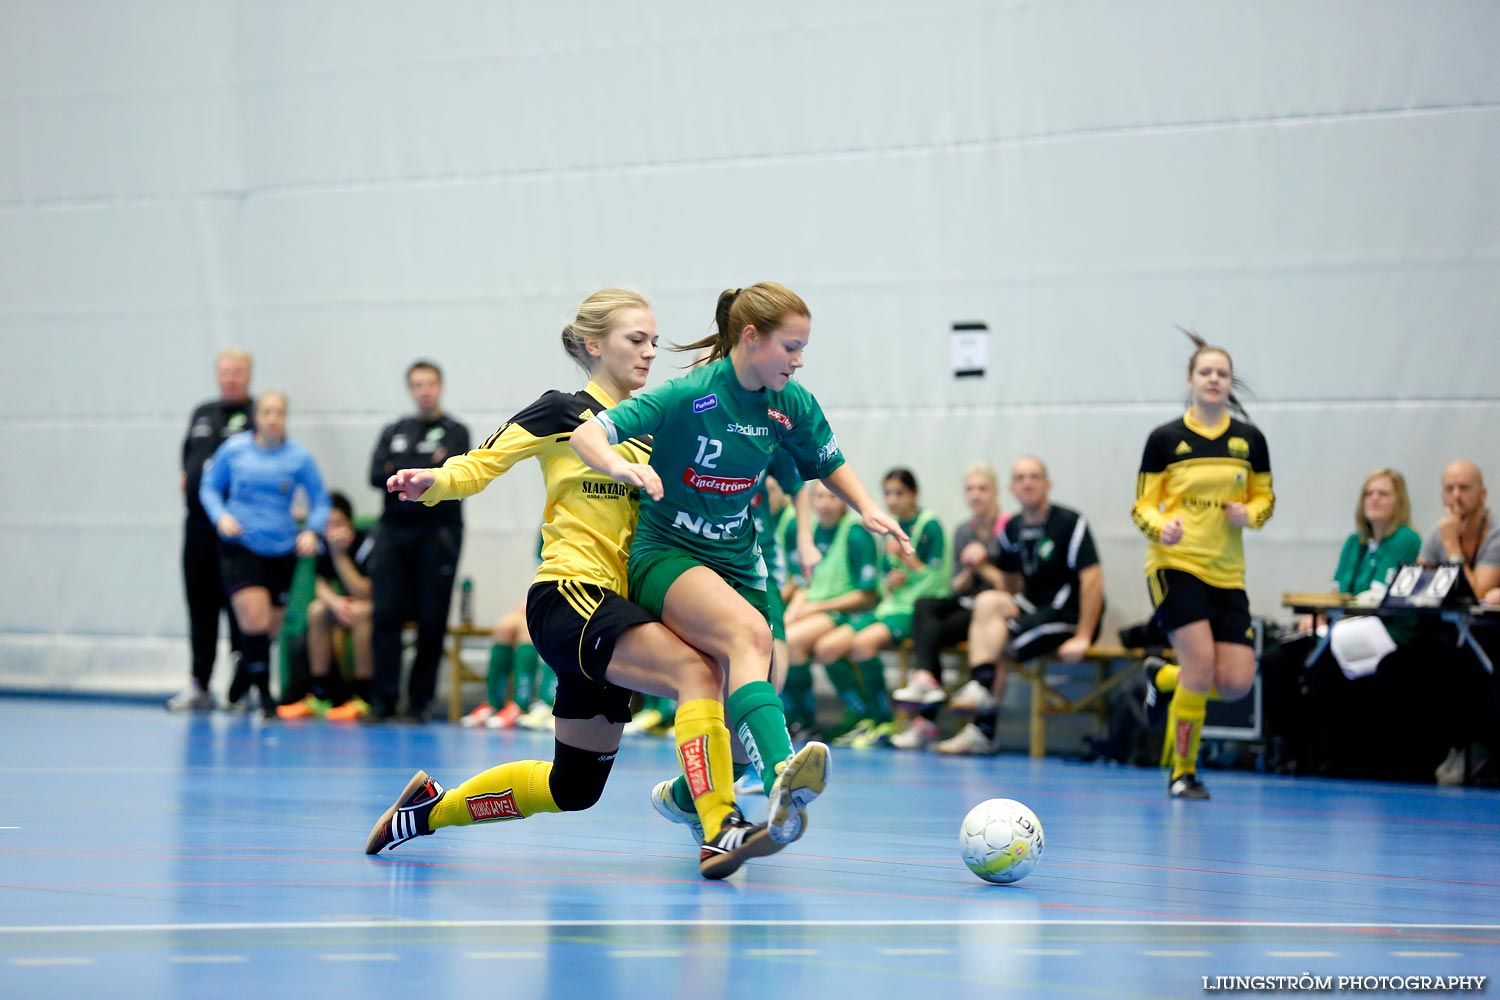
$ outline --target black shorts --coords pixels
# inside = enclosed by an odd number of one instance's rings
[[[1034,607],[1017,595],[1016,602],[1021,614],[1006,621],[1009,637],[1006,653],[1016,661],[1025,662],[1054,651],[1077,633],[1077,620],[1075,616],[1060,609],[1049,607]]]
[[[279,556],[266,556],[258,554],[235,542],[220,538],[219,559],[225,594],[231,596],[240,590],[259,586],[269,592],[273,607],[281,608],[286,606],[298,560],[295,552]]]
[[[1226,589],[1210,586],[1188,572],[1174,569],[1160,569],[1148,574],[1148,584],[1158,625],[1168,634],[1180,627],[1199,621],[1208,621],[1215,642],[1240,644],[1254,647],[1254,637],[1247,595],[1243,589]]]
[[[527,593],[526,616],[532,644],[559,679],[553,714],[560,719],[588,719],[602,714],[609,722],[625,723],[631,719],[629,704],[633,693],[603,679],[619,638],[629,629],[656,621],[648,612],[610,590],[574,580],[536,582]]]

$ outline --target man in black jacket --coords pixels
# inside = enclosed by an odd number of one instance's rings
[[[386,492],[386,480],[399,469],[439,467],[450,456],[470,450],[469,429],[441,411],[442,372],[434,362],[419,359],[408,368],[405,379],[418,411],[385,427],[371,459],[370,482],[386,496],[371,562],[374,674],[370,720],[379,722],[396,716],[400,693],[402,627],[414,618],[418,626],[416,651],[407,687],[407,715],[412,721],[425,722],[436,684],[463,535],[461,502],[427,506],[403,502]]]
[[[192,680],[166,703],[172,711],[210,711],[216,706],[209,687],[217,650],[219,615],[229,607],[220,572],[217,531],[200,504],[199,493],[203,470],[219,446],[232,435],[253,429],[253,400],[249,394],[252,366],[251,356],[242,349],[232,348],[220,352],[215,365],[220,397],[195,408],[181,449],[181,486],[186,500],[182,563],[190,634]],[[229,615],[231,648],[239,652],[239,629],[232,611]]]

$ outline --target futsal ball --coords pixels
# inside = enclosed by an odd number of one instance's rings
[[[1029,875],[1040,860],[1044,845],[1042,825],[1033,812],[1023,804],[1014,800],[997,798],[980,802],[965,817],[959,835],[960,851],[964,862],[975,875],[989,882],[1002,884],[1015,882]]]

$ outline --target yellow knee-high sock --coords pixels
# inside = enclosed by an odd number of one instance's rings
[[[1159,691],[1170,693],[1176,691],[1179,683],[1180,667],[1175,664],[1165,664],[1157,669],[1153,682]],[[1221,700],[1221,697],[1215,685],[1207,694],[1208,700]]]
[[[1195,772],[1208,695],[1204,692],[1194,692],[1180,686],[1173,698],[1171,723],[1168,736],[1172,743],[1172,778]]]
[[[446,791],[429,815],[429,828],[434,829],[486,822],[521,819],[537,813],[562,811],[553,799],[550,787],[551,762],[526,760],[504,764],[487,770]]]
[[[677,709],[674,722],[679,758],[696,810],[703,825],[705,840],[712,841],[719,833],[725,819],[734,808],[734,777],[730,734],[725,724],[723,705],[716,699],[705,698],[682,702]]]

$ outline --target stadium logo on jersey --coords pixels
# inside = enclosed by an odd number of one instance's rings
[[[712,394],[697,399],[692,403],[694,413],[702,413],[717,406],[717,398],[716,394]]]
[[[816,464],[820,466],[827,464],[840,455],[840,450],[835,437],[830,435],[829,441],[818,449],[816,459]]]
[[[767,412],[768,418],[782,425],[785,429],[790,430],[793,428],[793,423],[787,415],[778,409],[768,407]]]
[[[1174,454],[1179,455],[1191,454],[1192,450],[1191,446],[1185,441],[1180,441],[1174,453]]]
[[[684,776],[687,780],[691,796],[696,800],[712,790],[712,784],[707,757],[707,736],[699,736],[679,746]]]
[[[734,539],[748,520],[748,507],[731,520],[717,524],[710,522],[705,519],[683,511],[678,511],[673,524],[673,528],[683,528],[708,540]]]
[[[1248,442],[1244,439],[1240,437],[1233,437],[1229,439],[1227,446],[1231,455],[1237,458],[1247,459],[1249,455],[1250,450]]]
[[[684,484],[698,491],[728,495],[744,492],[751,489],[756,485],[757,479],[752,479],[703,475],[690,467],[685,470],[683,477]]]
[[[744,436],[757,437],[769,436],[770,432],[769,427],[740,424],[735,422],[729,422],[726,426],[728,433],[737,434]]]
[[[508,789],[500,794],[490,793],[468,797],[465,801],[472,821],[481,822],[516,819],[523,818],[516,803],[513,789]]]

